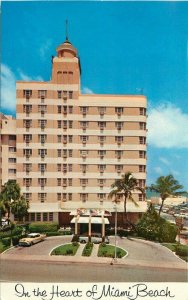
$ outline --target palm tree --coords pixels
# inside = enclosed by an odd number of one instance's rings
[[[11,211],[14,215],[18,217],[18,221],[22,221],[23,218],[27,213],[29,206],[28,202],[26,200],[22,195],[18,200],[14,201],[11,206]]]
[[[9,180],[2,188],[2,190],[0,196],[1,200],[4,205],[6,210],[7,210],[8,214],[8,220],[10,217],[11,206],[12,202],[13,202],[17,200],[21,197],[21,193],[20,192],[21,190],[19,185],[13,180]]]
[[[124,199],[124,217],[125,215],[124,223],[125,225],[125,220],[128,224],[129,223],[127,217],[127,202],[128,200],[132,201],[135,205],[136,206],[138,206],[137,202],[134,200],[133,195],[134,191],[141,191],[142,194],[144,194],[144,189],[138,186],[138,183],[136,178],[134,178],[131,172],[128,172],[124,174],[121,179],[116,179],[114,183],[112,185],[112,191],[110,192],[108,197],[111,199],[114,198],[116,203],[118,198],[119,197]]]
[[[179,184],[179,183],[171,174],[167,176],[161,176],[157,179],[155,184],[153,184],[149,187],[147,188],[151,191],[154,191],[160,194],[160,195],[162,202],[159,211],[159,216],[160,216],[163,206],[165,199],[171,196],[176,196],[181,195],[186,192],[180,190],[183,189],[183,186]]]

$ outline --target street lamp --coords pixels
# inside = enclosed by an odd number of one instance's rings
[[[114,262],[118,261],[117,260],[117,204],[114,205],[115,213],[115,251]]]

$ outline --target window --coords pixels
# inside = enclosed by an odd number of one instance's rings
[[[32,105],[23,105],[23,109],[24,113],[29,114],[31,111],[32,113]]]
[[[67,179],[65,178],[63,178],[63,187],[67,187]]]
[[[66,173],[67,171],[67,164],[63,164],[63,172]]]
[[[34,222],[35,220],[35,213],[32,213],[30,214],[31,218],[31,222]]]
[[[29,202],[31,199],[31,193],[24,193],[23,195],[27,202]]]
[[[69,154],[69,157],[72,157],[73,153],[73,150],[68,150]]]
[[[32,149],[23,149],[23,155],[27,158],[29,158],[32,154]]]
[[[87,167],[87,165],[83,164],[82,165],[81,163],[80,168],[83,173],[86,173]]]
[[[24,89],[23,94],[26,99],[29,99],[32,95],[32,90],[25,90]]]
[[[68,136],[69,140],[69,143],[72,143],[73,141],[73,136],[71,135]]]
[[[67,121],[65,120],[63,120],[63,129],[67,129]]]
[[[139,124],[140,130],[146,130],[146,123],[144,122],[140,122]]]
[[[23,178],[23,185],[27,187],[30,187],[32,183],[32,179],[30,178]]]
[[[98,197],[100,200],[104,200],[106,198],[106,194],[104,193],[98,193]]]
[[[67,194],[65,193],[63,193],[63,201],[67,201]]]
[[[88,194],[84,193],[81,193],[80,196],[80,200],[84,202],[88,200]]]
[[[38,126],[42,128],[40,129],[44,129],[46,127],[47,121],[48,120],[38,120]]]
[[[106,182],[106,180],[104,179],[98,179],[98,183],[100,187],[103,187]]]
[[[16,174],[16,169],[8,169],[8,173],[11,174]]]
[[[121,165],[115,165],[115,169],[117,173],[121,173],[123,170],[123,166]]]
[[[140,115],[144,115],[145,117],[146,113],[146,108],[140,108]]]
[[[41,213],[36,213],[36,221],[41,221]]]
[[[143,195],[142,194],[138,194],[139,201],[143,201]]]
[[[61,143],[62,137],[61,135],[57,135],[58,144],[59,143]]]
[[[123,136],[117,136],[116,135],[115,140],[118,144],[121,144],[123,142],[124,138]]]
[[[45,193],[38,193],[38,198],[40,202],[44,202],[46,200],[47,194]]]
[[[65,149],[63,149],[63,158],[67,158],[67,150]]]
[[[117,130],[121,130],[123,128],[123,124],[125,123],[122,122],[115,122],[115,127],[116,125]]]
[[[15,153],[16,151],[16,147],[9,147],[9,152]]]
[[[63,91],[63,99],[66,100],[67,98],[67,91]]]
[[[124,110],[123,107],[115,107],[115,113],[118,115],[124,114],[123,113]]]
[[[57,178],[57,185],[60,186],[61,186],[61,178]]]
[[[84,144],[88,141],[89,137],[87,136],[80,136],[80,139],[83,144]]]
[[[63,98],[62,97],[62,91],[57,91],[58,100],[59,99]]]
[[[63,106],[63,114],[66,115],[67,113],[67,106]]]
[[[106,136],[98,136],[98,139],[100,143],[104,143],[106,139]]]
[[[16,158],[9,158],[8,161],[10,163],[16,163]]]
[[[117,150],[116,152],[115,150],[115,155],[117,159],[121,159],[122,155],[123,155],[123,151],[119,150]]]
[[[80,123],[80,127],[84,130],[86,130],[88,128],[89,122],[85,121],[81,121]]]
[[[139,158],[146,158],[146,152],[144,151],[139,151]]]
[[[47,91],[45,90],[38,90],[38,98],[45,99],[47,95]]]
[[[99,150],[98,152],[98,156],[99,155],[102,160],[106,154],[106,150]]]
[[[72,114],[73,112],[73,106],[69,106],[68,108],[69,110],[69,114]]]
[[[62,106],[59,105],[57,106],[58,112],[59,113],[63,112],[62,111]]]
[[[23,136],[24,140],[27,144],[28,143],[32,140],[32,135],[30,134],[26,134],[24,135]]]
[[[80,112],[84,115],[86,115],[88,113],[89,109],[88,107],[84,106],[82,107],[80,107]]]
[[[49,212],[49,221],[53,221],[53,212]]]
[[[45,158],[45,155],[47,155],[47,149],[39,149],[38,151],[38,155],[42,156],[41,157],[41,158]]]
[[[67,135],[63,135],[63,144],[67,144]]]
[[[145,165],[139,165],[139,172],[145,172]]]
[[[9,141],[16,141],[16,135],[10,135],[9,137]]]
[[[25,172],[29,172],[32,171],[32,164],[28,163],[24,164],[23,165],[23,169]]]
[[[44,144],[46,142],[47,136],[46,134],[41,134],[43,135],[38,135],[39,142],[42,144]]]
[[[45,172],[46,170],[47,165],[45,164],[38,164],[38,170],[41,172]]]
[[[99,123],[98,121],[98,127],[101,129],[99,130],[104,130],[104,129],[106,126],[106,122],[104,122],[100,121]]]
[[[32,127],[32,120],[23,120],[23,125],[25,128],[29,128]]]
[[[146,142],[146,138],[144,137],[139,137],[139,143],[141,144],[145,144]]]
[[[88,179],[80,179],[80,184],[82,187],[86,187],[86,186],[88,183]]]
[[[145,188],[145,180],[143,179],[139,179],[138,181],[139,187],[143,188],[144,186]]]
[[[72,164],[68,164],[68,168],[69,172],[72,172]]]
[[[73,99],[73,91],[69,91],[69,99]]]
[[[98,107],[98,111],[100,115],[104,115],[106,111],[106,107]]]
[[[43,213],[43,221],[48,221],[48,215],[45,211],[45,213]]]
[[[72,201],[72,193],[69,193],[68,196],[68,200],[71,201]]]
[[[38,112],[45,113],[47,112],[47,105],[38,105]]]
[[[61,201],[61,193],[57,193],[57,201]]]
[[[84,158],[87,156],[88,152],[87,150],[80,150],[80,155],[83,159]]]
[[[68,181],[68,185],[71,186],[72,186],[72,178],[69,178]]]
[[[106,168],[106,165],[98,165],[98,170],[101,172],[99,173],[103,173]]]
[[[45,178],[38,178],[38,184],[42,187],[44,187],[46,185],[47,181],[47,179]]]
[[[62,156],[62,150],[61,149],[57,149],[57,156],[60,157]]]
[[[73,121],[69,121],[69,128],[71,128],[72,130],[73,125]]]
[[[60,120],[57,121],[57,126],[58,128],[62,128],[62,121]]]
[[[57,171],[60,172],[61,172],[61,164],[57,164]]]

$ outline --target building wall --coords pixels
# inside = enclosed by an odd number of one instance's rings
[[[111,189],[111,184],[125,172],[130,171],[139,181],[140,186],[145,187],[146,173],[146,96],[132,95],[82,95],[80,91],[80,66],[77,51],[70,43],[66,42],[57,48],[57,57],[53,58],[52,71],[52,79],[48,82],[17,82],[17,115],[16,119],[17,137],[17,180],[20,185],[25,196],[31,203],[38,202],[54,203],[58,201],[62,203],[62,209],[64,201],[97,201],[101,202],[106,199]],[[141,194],[135,193],[134,198],[138,201],[143,199]]]

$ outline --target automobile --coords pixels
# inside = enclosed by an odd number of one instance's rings
[[[98,244],[103,242],[102,237],[102,235],[97,233],[96,234],[92,234],[91,237],[91,242],[95,244]],[[82,243],[87,243],[88,241],[88,237],[87,235],[83,235],[79,237],[79,242]],[[106,235],[104,242],[107,244],[109,243],[109,239]]]
[[[46,238],[46,235],[45,234],[35,233],[29,233],[27,236],[19,240],[19,246],[32,246],[32,245],[42,241]]]

